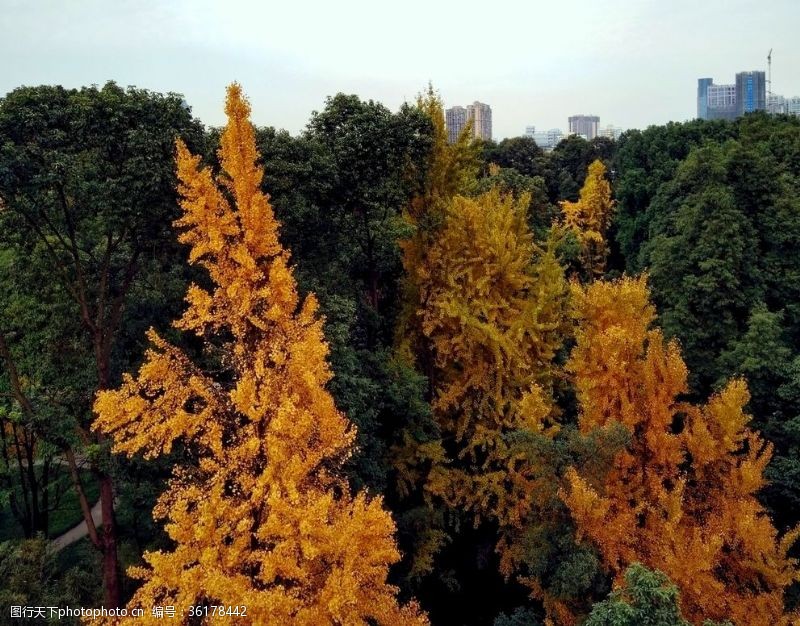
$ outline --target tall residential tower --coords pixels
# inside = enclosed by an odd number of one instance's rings
[[[469,120],[472,124],[472,136],[477,139],[492,140],[492,114],[491,107],[487,104],[476,101],[466,107],[456,106],[450,108],[446,110],[445,118],[448,135],[448,142],[454,143]]]

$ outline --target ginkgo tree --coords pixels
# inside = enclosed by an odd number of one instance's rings
[[[606,168],[601,160],[597,159],[589,165],[584,184],[580,191],[579,200],[575,202],[565,201],[561,203],[562,214],[564,225],[574,233],[580,246],[580,254],[581,274],[585,279],[590,280],[600,276],[605,270],[606,259],[608,255],[607,231],[613,215],[614,205],[610,184],[606,177]]]
[[[380,499],[352,494],[339,469],[351,453],[354,431],[324,386],[331,376],[315,296],[299,299],[287,252],[279,244],[277,223],[267,197],[260,191],[261,175],[247,103],[236,83],[228,88],[226,107],[228,122],[221,137],[221,172],[217,177],[179,142],[176,150],[183,211],[180,240],[191,247],[190,261],[208,270],[211,289],[193,285],[187,293],[188,308],[174,326],[199,337],[205,345],[204,367],[151,329],[151,347],[137,376],[126,375],[121,388],[97,395],[95,429],[113,436],[115,452],[152,457],[169,453],[178,442],[188,460],[175,468],[169,486],[156,505],[155,516],[166,520],[166,530],[175,547],[145,554],[146,565],[131,572],[143,581],[129,605],[145,609],[146,615],[135,623],[161,623],[150,615],[150,606],[173,605],[185,610],[194,605],[246,606],[242,623],[309,626],[327,624],[427,624],[415,603],[401,607],[386,580],[389,566],[400,558],[393,538],[394,526]]]
[[[578,526],[578,538],[595,544],[607,569],[620,581],[626,568],[636,561],[665,573],[680,588],[682,614],[695,625],[707,618],[757,626],[771,626],[795,623],[796,616],[785,615],[783,596],[785,589],[800,578],[797,561],[787,554],[799,531],[789,532],[781,538],[755,495],[764,484],[763,471],[771,456],[771,447],[747,426],[750,418],[743,409],[750,398],[744,381],[736,378],[701,406],[681,399],[688,390],[686,369],[677,342],[665,340],[660,330],[651,327],[656,313],[650,302],[645,277],[608,282],[597,281],[584,288],[576,286],[573,300],[577,318],[576,344],[566,368],[572,373],[580,409],[579,426],[583,432],[622,424],[631,434],[630,445],[616,455],[612,469],[602,477],[571,470],[562,495]]]
[[[519,523],[531,496],[520,463],[511,457],[504,435],[519,428],[539,432],[553,428],[554,407],[552,399],[555,354],[563,342],[566,322],[567,284],[555,254],[555,243],[544,248],[536,244],[526,222],[527,195],[516,199],[495,189],[474,198],[456,196],[447,211],[444,223],[429,251],[420,293],[423,305],[418,314],[433,355],[433,414],[441,431],[450,463],[431,479],[428,488],[452,503],[505,524]]]

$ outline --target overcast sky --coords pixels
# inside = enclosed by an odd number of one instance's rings
[[[480,100],[492,106],[495,139],[523,134],[526,125],[566,128],[568,114],[599,114],[602,123],[629,128],[693,118],[696,110],[696,78],[709,75],[719,83],[733,82],[735,71],[765,68],[768,49],[773,51],[773,92],[800,96],[800,0],[478,0],[404,0],[400,2],[357,0],[212,1],[208,0],[0,0],[0,95],[20,85],[59,84],[71,87],[112,81],[156,90],[182,92],[196,115],[207,124],[220,125],[225,84],[240,80],[252,103],[254,123],[300,131],[313,110],[324,107],[325,97],[341,91],[381,101],[393,109],[413,98],[431,80],[449,106]]]

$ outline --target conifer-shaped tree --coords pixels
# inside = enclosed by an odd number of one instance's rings
[[[563,201],[561,205],[564,225],[574,232],[580,246],[581,276],[590,281],[604,272],[608,250],[606,235],[614,209],[614,202],[611,197],[611,188],[606,176],[606,166],[598,159],[589,165],[588,172],[577,202]]]
[[[392,586],[385,583],[389,566],[400,558],[393,539],[394,526],[380,499],[351,494],[339,468],[351,452],[353,429],[324,386],[331,376],[326,360],[327,349],[313,294],[300,302],[287,253],[278,242],[278,225],[267,197],[259,190],[262,177],[246,100],[235,83],[228,90],[226,109],[228,123],[221,137],[221,173],[216,177],[179,142],[178,169],[184,214],[177,224],[183,229],[179,240],[191,246],[190,261],[209,270],[211,289],[192,286],[187,295],[188,308],[175,327],[196,334],[206,345],[205,368],[151,330],[151,346],[137,377],[126,376],[120,389],[101,393],[97,399],[95,428],[113,436],[115,451],[152,457],[169,452],[178,441],[186,452],[186,463],[178,467],[153,513],[167,521],[166,530],[175,547],[145,554],[146,567],[133,571],[143,582],[129,605],[145,609],[145,618],[134,623],[162,623],[149,615],[151,605],[175,605],[180,611],[201,603],[248,607],[240,623],[318,626],[324,624],[426,624],[415,605],[399,606]],[[232,619],[209,617],[202,622]]]
[[[465,193],[474,184],[478,169],[478,145],[472,140],[471,125],[467,125],[454,143],[449,143],[443,104],[440,98],[429,84],[428,91],[418,97],[417,106],[429,119],[432,127],[431,144],[427,159],[418,170],[418,187],[403,216],[411,231],[409,236],[400,242],[405,273],[404,282],[404,301],[397,329],[397,342],[400,354],[407,363],[416,363],[425,374],[430,374],[429,352],[424,343],[417,313],[421,305],[420,282],[426,279],[427,252],[444,220],[447,208],[455,195]]]
[[[768,516],[756,497],[772,449],[746,425],[751,418],[743,411],[749,396],[743,380],[733,380],[702,407],[680,400],[687,391],[687,372],[676,342],[666,342],[659,330],[651,327],[655,314],[644,278],[626,278],[613,282],[596,282],[583,289],[577,286],[574,299],[579,325],[568,369],[574,374],[582,432],[622,423],[631,433],[630,447],[616,455],[612,470],[603,478],[570,472],[563,496],[577,524],[580,538],[589,539],[598,549],[607,568],[619,579],[634,561],[662,571],[680,588],[682,614],[695,625],[707,618],[757,626],[789,624],[791,618],[784,614],[783,592],[798,576],[797,561],[786,554],[798,532],[790,532],[780,540]]]
[[[478,516],[494,518],[502,524],[519,524],[532,496],[521,460],[512,458],[504,436],[515,429],[541,431],[553,428],[552,386],[555,354],[563,341],[566,321],[567,285],[555,254],[554,243],[543,249],[535,244],[526,222],[527,197],[514,198],[495,189],[474,198],[456,196],[448,209],[443,225],[429,250],[419,293],[424,306],[419,313],[424,337],[430,342],[433,358],[433,414],[439,426],[450,463],[427,487],[453,504],[473,510]]]

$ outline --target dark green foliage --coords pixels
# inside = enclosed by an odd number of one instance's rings
[[[41,618],[10,618],[10,606],[49,606],[78,608],[96,606],[100,599],[100,581],[96,574],[98,565],[92,562],[94,554],[80,554],[83,563],[77,563],[75,558],[65,570],[44,539],[34,539],[16,542],[10,541],[0,543],[0,605],[2,609],[0,624],[29,625],[44,623]],[[52,621],[61,624],[79,624],[80,619],[65,618]]]
[[[265,159],[264,189],[270,194],[278,219],[282,222],[281,241],[291,250],[301,290],[315,292],[326,317],[326,337],[330,344],[334,378],[330,386],[339,406],[358,427],[358,450],[353,459],[351,477],[359,488],[365,484],[376,492],[385,492],[389,484],[389,450],[403,423],[412,423],[428,410],[420,398],[426,384],[410,371],[405,371],[392,362],[391,345],[401,267],[398,241],[407,230],[400,213],[410,200],[418,176],[425,175],[418,168],[430,146],[431,122],[414,107],[404,106],[397,114],[378,103],[361,101],[358,97],[341,94],[327,100],[324,110],[314,113],[305,133],[298,137],[264,128],[257,132],[258,147]]]
[[[602,597],[608,590],[608,582],[597,555],[589,545],[575,542],[575,530],[571,516],[559,494],[567,468],[574,467],[587,475],[602,477],[609,469],[614,457],[629,442],[629,433],[622,427],[595,431],[584,435],[573,427],[565,427],[554,437],[531,432],[520,431],[508,436],[513,451],[525,458],[535,472],[537,489],[536,506],[520,529],[504,531],[501,543],[504,559],[520,579],[528,578],[537,581],[546,602],[557,602],[569,607],[572,612],[585,614],[593,598]]]
[[[635,562],[625,571],[625,583],[622,588],[611,592],[607,600],[595,605],[583,626],[691,626],[681,615],[679,604],[680,592],[666,575],[659,571],[652,571]],[[702,626],[732,626],[728,621],[720,623],[705,621]]]
[[[662,572],[649,570],[639,564],[632,564],[625,573],[625,586],[621,589],[613,591],[608,599],[595,605],[584,626],[689,626],[688,622],[682,618],[679,607],[679,591]]]
[[[490,164],[494,164],[504,169],[514,169],[522,175],[529,177],[544,176],[550,167],[548,157],[532,138],[526,137],[516,137],[504,139],[498,143],[486,142],[482,145],[483,149],[483,159],[486,169]]]
[[[643,131],[633,130],[625,132],[619,141],[612,169],[616,171],[617,176],[615,192],[618,203],[617,237],[629,271],[639,271],[641,267],[638,262],[638,250],[648,238],[649,222],[648,207],[660,186],[672,179],[678,166],[691,150],[705,141],[721,142],[736,135],[733,124],[723,121],[708,121],[698,120],[684,124],[670,123],[663,126],[652,126]]]
[[[3,365],[18,410],[32,427],[28,432],[38,439],[37,446],[26,445],[29,467],[42,466],[42,479],[35,489],[44,493],[40,508],[47,509],[46,468],[53,454],[68,452],[88,459],[107,509],[113,508],[113,465],[102,441],[88,432],[94,392],[115,383],[123,370],[130,370],[141,356],[144,329],[171,317],[179,307],[185,284],[185,252],[178,246],[171,223],[179,214],[174,166],[174,142],[179,136],[196,149],[205,144],[201,126],[193,117],[181,97],[108,85],[74,90],[46,86],[16,89],[0,101],[0,240],[5,256],[1,290],[11,295],[2,305],[18,308],[26,297],[34,304],[24,317],[3,317],[0,327],[9,347]],[[115,604],[121,601],[114,518],[107,515],[94,543],[104,556],[106,603]],[[47,521],[40,514],[34,526],[46,532]],[[46,326],[36,322],[49,316]]]
[[[541,622],[538,618],[535,612],[531,609],[523,607],[519,607],[510,614],[501,614],[494,621],[493,626],[541,626]]]

